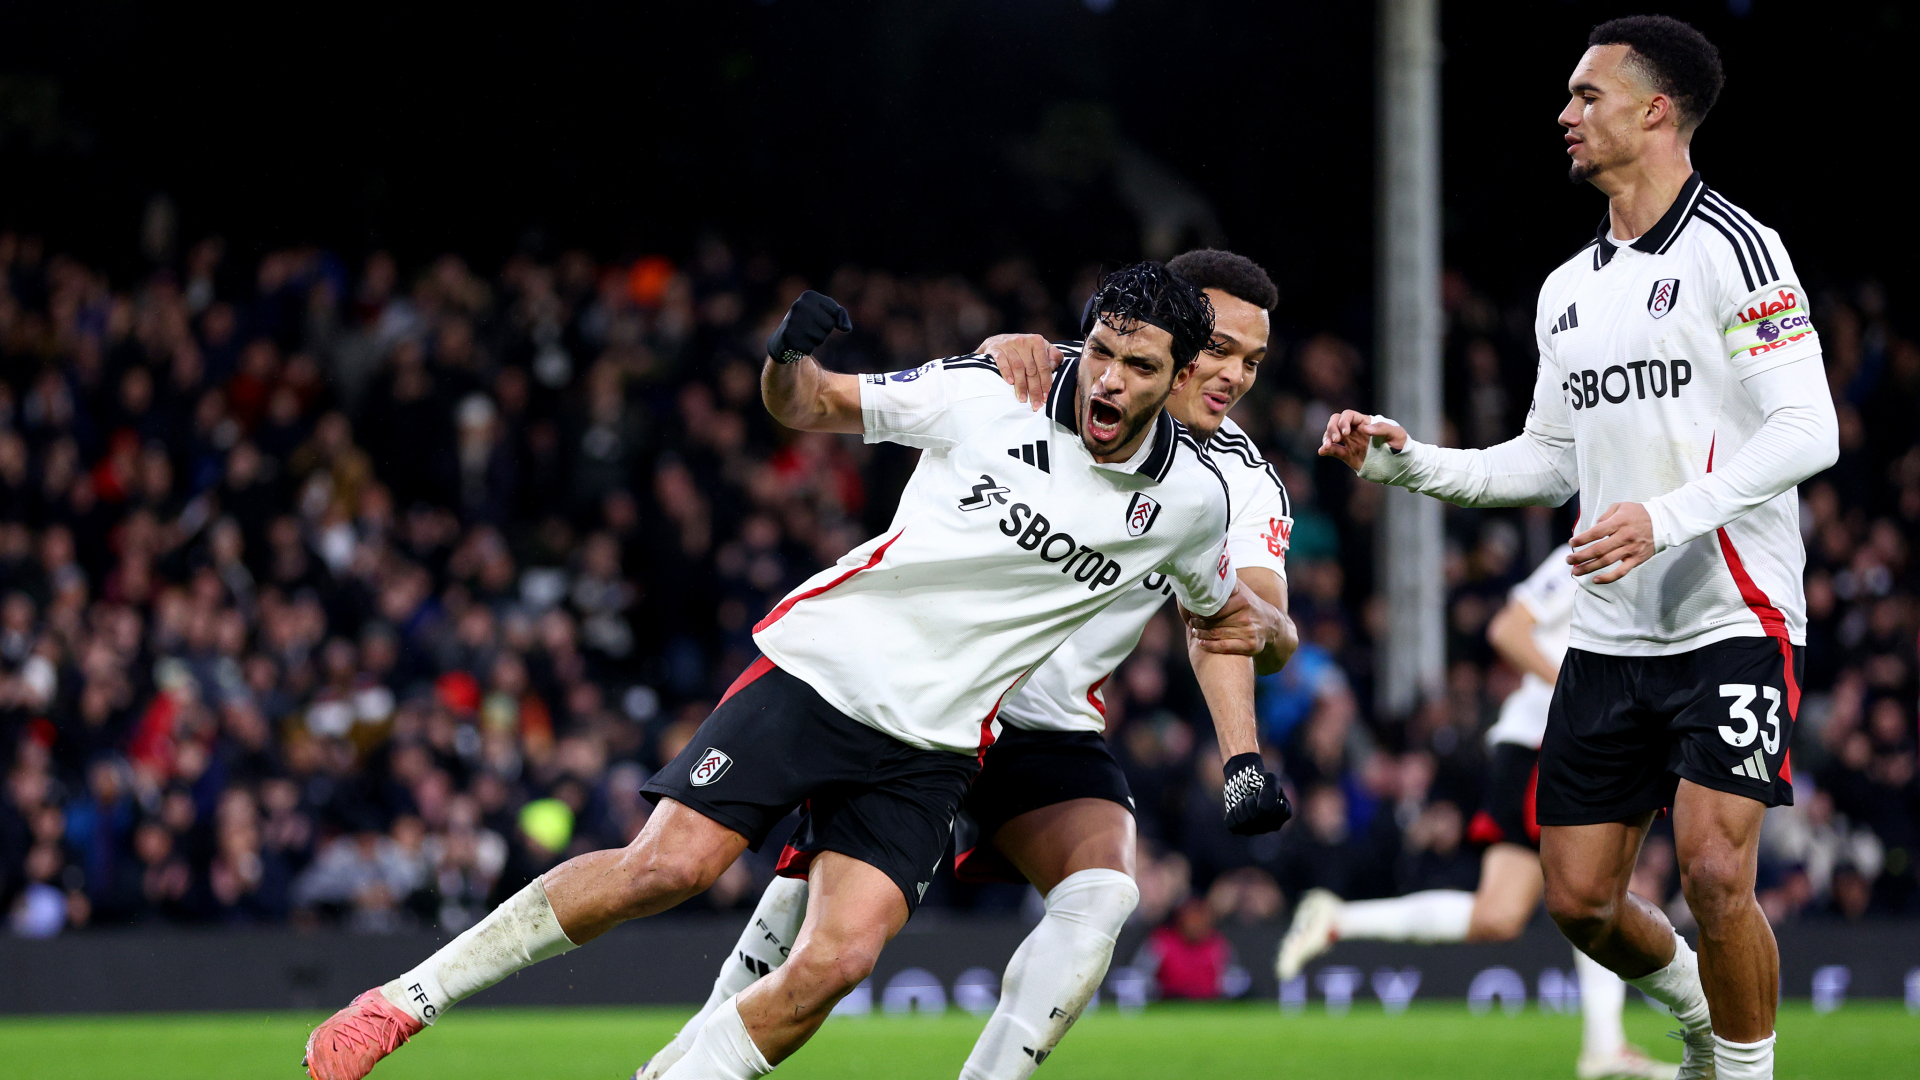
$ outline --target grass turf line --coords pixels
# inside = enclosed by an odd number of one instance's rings
[[[1059,1080],[1170,1080],[1268,1074],[1294,1080],[1448,1080],[1486,1077],[1567,1080],[1580,1037],[1578,1018],[1543,1014],[1473,1016],[1457,1004],[1418,1004],[1402,1017],[1361,1006],[1345,1017],[1330,1017],[1316,1007],[1300,1015],[1281,1015],[1272,1004],[1163,1005],[1133,1017],[1102,1011],[1081,1021],[1048,1062],[1044,1075]],[[0,1074],[11,1080],[297,1080],[301,1045],[319,1014],[262,1013],[0,1018]],[[666,1041],[690,1009],[490,1009],[469,1005],[380,1065],[374,1080],[625,1080],[646,1054]],[[785,1080],[952,1080],[983,1021],[954,1011],[942,1016],[834,1020],[777,1074]],[[1779,1080],[1858,1080],[1915,1076],[1920,1021],[1895,1002],[1853,1002],[1825,1017],[1796,1002],[1782,1009]],[[1659,1057],[1677,1061],[1679,1046],[1663,1035],[1669,1021],[1635,1001],[1626,1010],[1629,1037]]]

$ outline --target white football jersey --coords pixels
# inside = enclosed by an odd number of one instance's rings
[[[1540,363],[1528,429],[1550,443],[1572,445],[1581,512],[1576,532],[1587,530],[1612,503],[1649,501],[1697,479],[1740,450],[1766,419],[1741,381],[1820,351],[1803,290],[1778,235],[1729,203],[1693,174],[1670,209],[1649,232],[1623,247],[1611,241],[1605,219],[1595,240],[1550,275],[1540,291],[1536,329]],[[1774,636],[1805,644],[1804,559],[1796,489],[1791,488],[1713,533],[1662,552],[1618,581],[1602,585],[1587,577],[1576,585],[1570,639],[1573,647],[1611,655],[1664,655],[1690,651],[1727,638]]]
[[[1113,602],[1069,638],[1002,707],[998,718],[1004,725],[1031,730],[1103,732],[1105,724],[1104,683],[1132,652],[1148,623],[1174,589],[1167,577],[1154,573]],[[1203,447],[1226,481],[1232,514],[1227,530],[1227,545],[1235,570],[1260,566],[1286,577],[1285,562],[1292,526],[1289,498],[1277,472],[1239,427],[1229,419]]]
[[[1236,581],[1224,535],[1229,514],[1225,480],[1183,427],[1162,411],[1137,453],[1124,463],[1096,463],[1078,435],[1077,359],[1059,368],[1044,412],[1014,399],[989,358],[957,357],[909,370],[859,379],[865,438],[923,448],[890,527],[801,585],[755,626],[755,641],[767,659],[803,681],[848,716],[917,748],[983,754],[1002,702],[1073,633],[1117,598],[1138,590],[1149,575],[1162,574],[1188,610],[1213,614],[1225,603]]]
[[[1532,643],[1557,670],[1568,648],[1573,604],[1577,586],[1566,557],[1571,551],[1570,545],[1561,545],[1510,592],[1510,599],[1523,607],[1536,622],[1531,632]],[[1521,686],[1504,700],[1497,722],[1487,731],[1488,744],[1511,743],[1538,750],[1543,739],[1554,686],[1530,671],[1523,675]]]

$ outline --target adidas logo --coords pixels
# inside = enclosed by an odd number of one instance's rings
[[[1007,454],[1039,469],[1043,472],[1050,472],[1048,443],[1042,442],[1025,444],[1017,448],[1008,448]]]
[[[1771,778],[1765,764],[1762,749],[1756,749],[1750,758],[1743,761],[1731,770],[1734,775],[1769,783]]]
[[[1556,334],[1567,329],[1577,328],[1578,324],[1576,308],[1577,304],[1570,304],[1549,334]]]

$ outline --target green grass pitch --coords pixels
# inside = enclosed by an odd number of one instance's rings
[[[1579,1033],[1578,1018],[1527,1011],[1517,1016],[1473,1016],[1461,1005],[1425,1003],[1397,1017],[1360,1006],[1345,1017],[1330,1017],[1317,1007],[1298,1015],[1282,1015],[1272,1004],[1168,1005],[1125,1017],[1107,1008],[1081,1021],[1039,1075],[1057,1080],[1160,1080],[1256,1075],[1291,1080],[1413,1080],[1571,1078]],[[301,1046],[318,1013],[0,1018],[0,1076],[17,1080],[297,1080]],[[688,1010],[632,1009],[520,1010],[468,1006],[405,1047],[375,1072],[374,1080],[625,1080],[646,1054],[669,1038]],[[835,1019],[777,1075],[788,1080],[953,1080],[982,1021],[955,1011],[943,1016]],[[1896,1002],[1851,1002],[1835,1014],[1815,1015],[1802,1003],[1783,1008],[1778,1080],[1814,1080],[1920,1076],[1920,1020]],[[1658,1055],[1676,1061],[1679,1045],[1664,1036],[1667,1020],[1635,1000],[1627,1010],[1629,1036]]]

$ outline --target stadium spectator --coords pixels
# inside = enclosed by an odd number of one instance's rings
[[[804,283],[710,236],[683,262],[517,254],[495,272],[450,255],[416,267],[377,251],[357,266],[310,247],[270,252],[250,267],[212,240],[143,278],[123,278],[0,236],[0,845],[0,907],[22,935],[133,922],[258,923],[334,921],[369,930],[432,922],[456,932],[541,868],[577,850],[624,843],[647,817],[636,787],[678,748],[751,653],[750,628],[785,591],[883,525],[914,458],[900,448],[778,430],[757,405],[758,341]],[[1318,416],[1370,396],[1365,352],[1282,307],[1269,369],[1235,417],[1276,462],[1294,500],[1290,593],[1303,644],[1288,669],[1261,682],[1258,714],[1302,817],[1282,835],[1248,842],[1219,832],[1204,705],[1163,617],[1105,689],[1110,734],[1139,803],[1141,919],[1153,926],[1197,896],[1219,917],[1257,918],[1316,884],[1355,899],[1473,883],[1456,807],[1479,805],[1480,733],[1516,677],[1484,649],[1483,625],[1507,587],[1566,535],[1567,510],[1445,511],[1450,667],[1446,693],[1404,717],[1374,708],[1372,643],[1389,617],[1373,588],[1377,491],[1314,456]],[[1793,751],[1798,805],[1771,814],[1761,874],[1763,905],[1775,920],[1920,916],[1920,816],[1914,543],[1920,512],[1920,350],[1873,284],[1829,287],[1815,304],[1842,426],[1841,461],[1801,488],[1810,609],[1805,701]],[[845,266],[823,280],[857,323],[828,359],[847,372],[910,366],[1004,330],[1070,331],[1091,276],[1055,289],[1030,262],[1010,258],[970,280]],[[1535,370],[1528,297],[1495,299],[1448,275],[1447,409],[1456,442],[1480,442],[1519,426]],[[703,901],[708,908],[758,893],[777,842]],[[941,879],[928,903],[1006,905],[1006,897]],[[1667,904],[1678,891],[1670,866],[1653,875]]]

